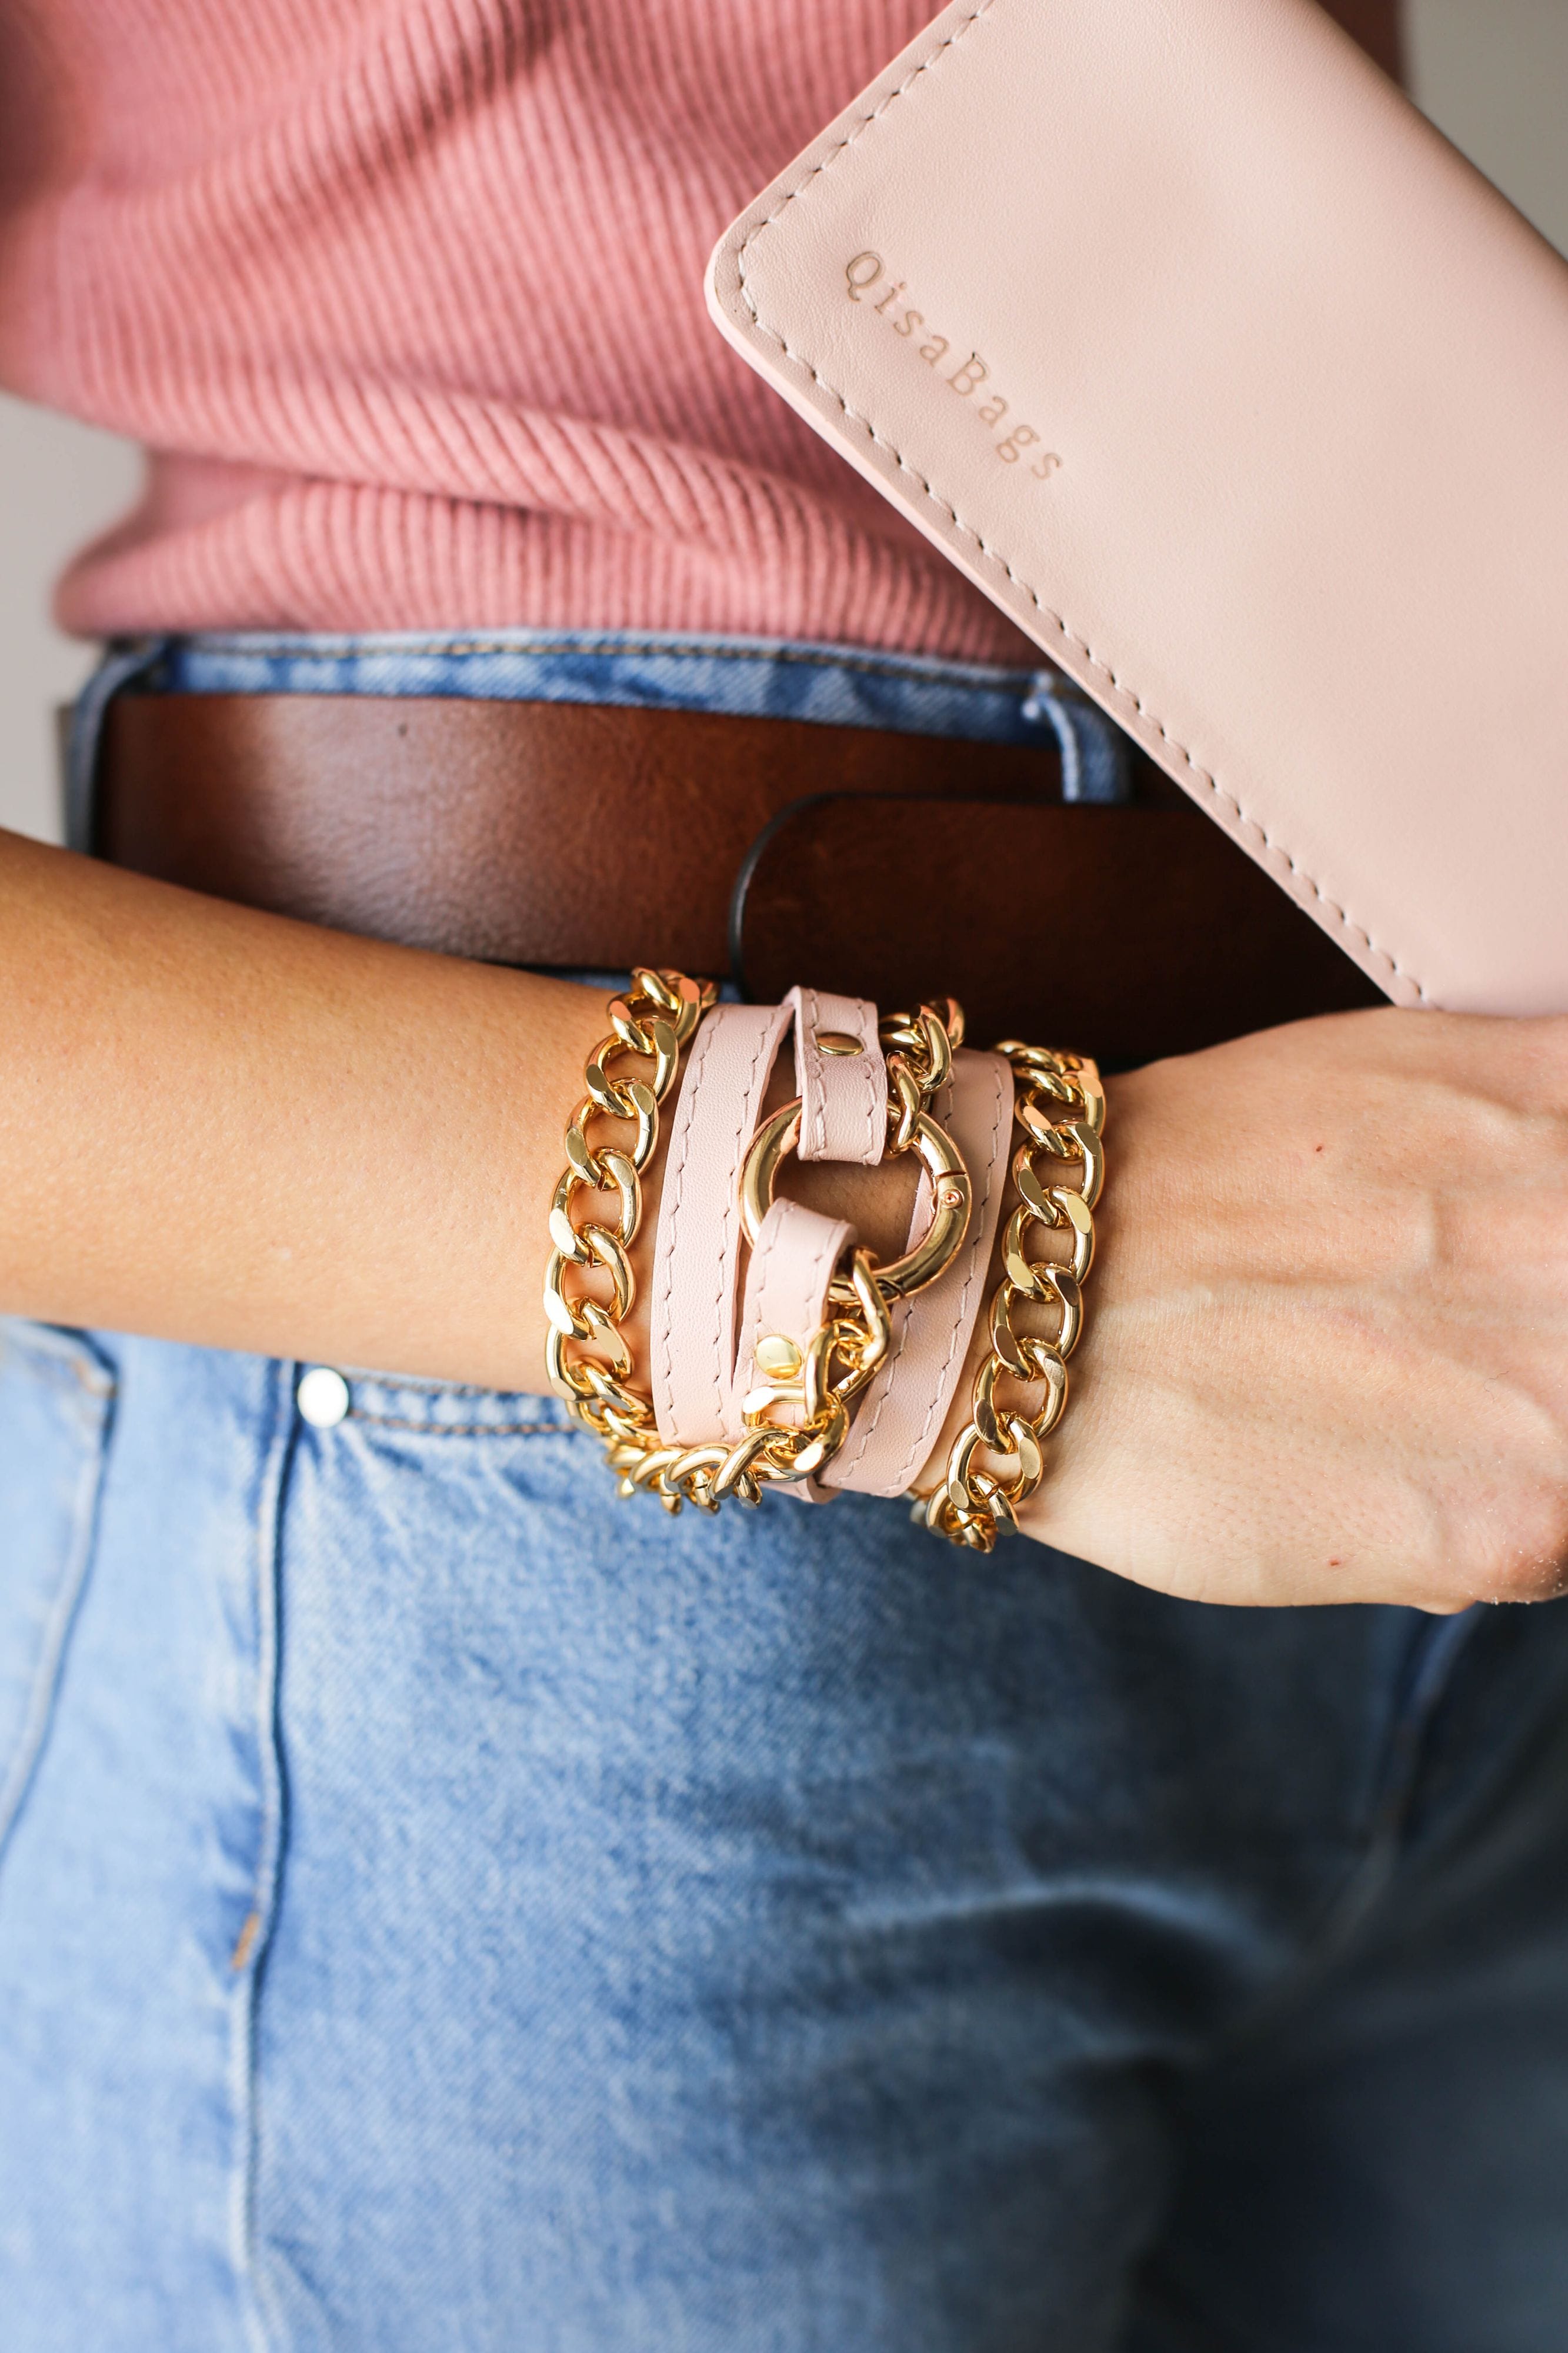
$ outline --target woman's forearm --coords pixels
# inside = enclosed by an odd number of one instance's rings
[[[9,835],[0,840],[0,1310],[193,1341],[540,1390],[544,1387],[540,1290],[548,1200],[560,1170],[563,1120],[580,1094],[583,1058],[605,1029],[604,997],[571,985],[317,930],[162,886]]]
[[[563,1165],[563,1126],[584,1092],[584,1060],[609,1028],[604,994],[568,983],[374,943],[249,912],[0,833],[0,986],[8,1012],[0,1049],[0,1313],[537,1391],[545,1389],[542,1293],[549,1203]],[[912,1167],[866,1170],[823,1164],[794,1171],[795,1189],[826,1213],[847,1216],[879,1256],[899,1254],[914,1196]],[[624,1324],[640,1366],[646,1362],[647,1277],[662,1172],[662,1149],[647,1172],[637,1302]],[[608,1279],[586,1272],[574,1285],[608,1294]],[[629,1143],[612,1123],[599,1123],[596,1141]],[[780,1066],[773,1100],[790,1092],[789,1068]]]
[[[1434,1608],[1561,1589],[1568,1559],[1568,1022],[1489,1021],[1384,1012],[1300,1024],[1112,1083],[1102,1255],[1070,1406],[1027,1532],[1168,1590],[1236,1602],[1404,1599]],[[586,1055],[607,1029],[597,991],[309,928],[174,890],[0,835],[0,1310],[279,1354],[542,1391],[546,1217]],[[819,1166],[794,1172],[814,1206],[850,1218],[878,1256],[896,1253],[910,1208],[912,1173]],[[649,1167],[634,1348],[646,1364],[646,1275],[661,1171]],[[964,1385],[928,1478],[967,1409]]]

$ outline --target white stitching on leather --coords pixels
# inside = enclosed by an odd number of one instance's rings
[[[767,336],[837,404],[848,422],[861,427],[875,444],[888,453],[937,510],[1028,598],[1035,608],[1135,712],[1179,757],[1194,780],[1234,813],[1235,828],[1255,831],[1267,849],[1280,858],[1342,930],[1400,978],[1413,986],[1422,1005],[1428,1002],[1425,985],[1390,952],[1378,946],[1366,930],[1325,892],[1290,851],[1243,809],[1239,800],[1194,758],[1143,701],[1041,596],[997,549],[989,543],[876,427],[848,401],[779,330],[763,321],[745,279],[745,257],[755,241],[927,72],[973,28],[1000,0],[983,0],[928,57],[786,194],[781,205],[755,227],[737,250],[737,270],[742,295],[759,332]]]
[[[674,1166],[667,1172],[665,1197],[660,1205],[660,1223],[668,1214],[672,1242],[680,1212],[684,1174],[689,1153],[689,1126],[682,1122],[679,1155]],[[659,1371],[665,1394],[668,1396],[673,1376],[671,1358],[672,1326],[668,1312],[661,1316]],[[658,1264],[658,1284],[657,1299],[667,1309],[672,1295],[672,1251]],[[689,1056],[682,1086],[689,1087],[707,1048],[710,1031],[700,1031]]]
[[[734,1366],[724,1365],[721,1334],[724,1324],[722,1282],[714,1300],[714,1389],[720,1429],[724,1428],[729,1388],[733,1383]],[[746,1109],[763,1057],[771,1051],[775,1057],[784,1039],[774,1039],[765,1030],[756,1042],[745,1084],[739,1094],[740,1108],[735,1124],[731,1165],[738,1169],[741,1163],[741,1143],[745,1125]],[[740,1224],[739,1199],[732,1201],[726,1214],[726,1230]],[[734,1250],[725,1250],[725,1270],[733,1270]]]
[[[742,1335],[732,1385],[737,1413],[741,1398],[752,1385],[751,1379],[756,1345],[766,1335],[763,1320],[767,1313],[766,1297],[768,1280],[782,1229],[781,1222],[775,1220],[760,1238],[751,1273],[751,1314]]]
[[[670,1249],[663,1262],[660,1297],[667,1310],[672,1296],[676,1233],[680,1214],[685,1174],[689,1154],[691,1125],[683,1122],[679,1161],[667,1176],[667,1199],[661,1203],[660,1216],[668,1215]],[[721,1355],[723,1273],[713,1297],[712,1331],[714,1358],[711,1375],[718,1414],[722,1418],[725,1391]],[[710,1022],[702,1028],[690,1054],[683,1084],[686,1088],[695,1085],[700,1067],[717,1031]],[[671,1359],[672,1319],[667,1311],[662,1315],[661,1371],[665,1396],[668,1397],[674,1377]],[[737,1121],[736,1134],[738,1140],[742,1122]],[[752,1073],[757,1057],[753,1054]]]
[[[742,1337],[735,1371],[735,1410],[738,1416],[741,1398],[751,1387],[756,1348],[762,1339],[781,1329],[776,1312],[768,1306],[768,1288],[783,1229],[782,1221],[773,1222],[760,1240],[749,1282],[752,1311]],[[827,1282],[846,1240],[855,1229],[840,1219],[824,1222],[809,1279],[811,1289],[826,1301]]]
[[[803,1079],[809,1068],[813,1057],[816,1057],[816,1067],[812,1075],[814,1157],[825,1157],[826,1148],[826,1091],[820,1066],[820,1050],[816,1043],[820,1026],[820,1012],[817,992],[810,987],[802,990],[802,1010],[805,1019]]]
[[[993,1150],[986,1166],[984,1188],[973,1212],[963,1285],[957,1305],[946,1355],[932,1388],[924,1420],[900,1470],[903,1484],[917,1475],[925,1461],[939,1403],[944,1411],[952,1400],[944,1396],[944,1386],[960,1342],[966,1346],[973,1328],[968,1303],[975,1284],[987,1271],[989,1254],[980,1248],[998,1168],[1007,1166],[1003,1064],[994,1066]],[[860,1415],[842,1457],[845,1476],[863,1461],[877,1426],[908,1363],[907,1340],[910,1325],[907,1303],[900,1324],[897,1353],[869,1416]]]
[[[860,1016],[867,1052],[852,1065],[861,1083],[864,1099],[864,1115],[873,1134],[879,1133],[886,1115],[886,1063],[881,1052],[875,1006]]]
[[[845,1117],[861,1120],[874,1139],[881,1133],[886,1077],[874,1008],[862,1000],[848,1000],[855,1008],[851,1024],[863,1050],[858,1060],[836,1069],[829,1080],[818,1038],[825,1023],[820,993],[803,985],[797,987],[798,1059],[803,1131],[799,1152],[803,1159],[822,1160],[829,1156],[827,1131],[828,1088],[843,1100],[837,1107]],[[855,1084],[861,1086],[862,1103],[857,1111],[847,1102]],[[858,1164],[866,1158],[858,1144],[851,1155]],[[805,1129],[809,1103],[810,1133]]]

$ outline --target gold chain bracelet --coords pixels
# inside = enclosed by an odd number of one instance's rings
[[[889,1155],[916,1151],[934,1183],[932,1230],[919,1252],[883,1269],[865,1249],[851,1250],[829,1293],[836,1311],[802,1353],[794,1350],[743,1398],[744,1436],[686,1448],[663,1446],[638,1430],[605,1450],[623,1494],[650,1492],[673,1514],[688,1503],[712,1513],[729,1499],[754,1507],[767,1484],[802,1482],[821,1475],[849,1435],[851,1409],[884,1360],[892,1339],[888,1303],[934,1281],[956,1251],[967,1225],[971,1187],[960,1156],[929,1118],[929,1103],[951,1073],[952,1047],[963,1039],[963,1013],[950,999],[942,1008],[889,1017],[878,1025],[889,1072]],[[752,1240],[767,1208],[778,1163],[797,1139],[800,1105],[796,1102],[764,1122],[754,1138],[741,1187],[743,1224]],[[799,1420],[783,1425],[772,1418],[780,1409],[795,1411]]]
[[[681,1054],[718,995],[714,984],[693,982],[677,972],[637,969],[628,993],[611,1001],[612,1032],[589,1055],[584,1071],[586,1092],[564,1131],[568,1166],[556,1188],[549,1220],[553,1249],[545,1278],[544,1303],[549,1324],[546,1366],[553,1388],[581,1422],[611,1448],[640,1441],[658,1446],[651,1398],[632,1385],[633,1358],[619,1326],[636,1299],[637,1282],[630,1254],[643,1222],[642,1177],[657,1147],[662,1106],[675,1082]],[[566,1286],[568,1267],[608,1271],[614,1301],[608,1308],[591,1296],[570,1297]],[[572,1206],[581,1190],[617,1197],[618,1217],[609,1227],[591,1218],[576,1225]],[[589,1140],[590,1124],[600,1118],[635,1124],[636,1136],[629,1152],[606,1145],[595,1149]],[[652,1062],[651,1077],[612,1075],[610,1059],[627,1056]]]
[[[961,1546],[989,1554],[1001,1534],[1016,1526],[1016,1511],[1039,1488],[1045,1471],[1044,1442],[1060,1420],[1068,1393],[1067,1360],[1077,1343],[1082,1325],[1082,1286],[1095,1250],[1093,1212],[1102,1188],[1104,1096],[1097,1066],[1087,1058],[1004,1041],[994,1050],[1007,1058],[1016,1077],[1015,1122],[1024,1135],[1011,1165],[1016,1202],[1003,1239],[1004,1277],[990,1305],[990,1348],[973,1380],[970,1419],[952,1446],[943,1477],[930,1495],[915,1497],[915,1518]],[[1030,1260],[1025,1244],[1036,1226],[1072,1234],[1071,1265]],[[1057,1333],[1048,1340],[1016,1330],[1015,1311],[1026,1302],[1057,1310]],[[1007,1381],[1044,1398],[1033,1413],[1007,1407],[997,1388]]]
[[[952,1048],[963,1039],[963,1013],[952,1001],[879,1024],[888,1069],[889,1154],[916,1151],[933,1184],[932,1231],[916,1251],[885,1270],[864,1249],[853,1250],[832,1289],[835,1312],[795,1361],[765,1378],[743,1401],[744,1436],[687,1448],[664,1444],[650,1396],[633,1385],[634,1361],[620,1327],[637,1291],[630,1254],[643,1220],[640,1176],[657,1147],[659,1109],[675,1080],[679,1059],[715,993],[677,974],[638,970],[630,995],[610,1006],[613,1032],[588,1059],[586,1096],[566,1130],[567,1169],[558,1185],[549,1220],[553,1249],[545,1282],[550,1380],[579,1421],[600,1438],[623,1496],[651,1492],[674,1514],[688,1503],[712,1513],[729,1499],[754,1506],[766,1484],[814,1479],[830,1462],[849,1435],[850,1409],[885,1357],[892,1337],[888,1303],[936,1280],[960,1245],[968,1222],[971,1186],[962,1160],[929,1116],[931,1100],[951,1073]],[[746,1194],[752,1219],[764,1213],[777,1166],[798,1134],[798,1103],[763,1123],[749,1156]],[[590,1146],[586,1126],[595,1114],[637,1122],[632,1154]],[[605,1268],[612,1278],[613,1303],[567,1295],[566,1268]],[[618,1195],[620,1214],[613,1226],[573,1219],[573,1203],[582,1189]],[[653,1059],[652,1080],[611,1077],[605,1060],[617,1051]],[[793,1409],[799,1421],[783,1425],[772,1417]]]

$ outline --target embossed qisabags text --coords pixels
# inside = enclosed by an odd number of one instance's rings
[[[911,343],[913,356],[927,365],[951,396],[973,403],[973,416],[988,430],[997,459],[1005,465],[1022,465],[1033,479],[1047,481],[1063,469],[1060,456],[1044,447],[1039,432],[1030,424],[1014,421],[1010,402],[996,389],[990,364],[973,349],[955,367],[950,365],[956,348],[950,338],[931,327],[925,314],[906,299],[910,290],[904,280],[895,280],[879,253],[868,249],[853,256],[844,269],[848,300],[868,308],[871,316],[886,321],[891,332]]]

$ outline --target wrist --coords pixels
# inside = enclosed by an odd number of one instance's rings
[[[1102,1166],[1103,1096],[1091,1061],[1023,1046],[954,1056],[963,1024],[955,1007],[879,1019],[872,1006],[796,988],[779,1007],[709,1008],[691,983],[644,972],[608,1010],[614,1034],[591,1053],[550,1216],[553,1252],[545,1282],[551,1384],[604,1442],[625,1492],[647,1488],[669,1507],[758,1501],[768,1483],[805,1482],[818,1502],[843,1487],[886,1497],[912,1491],[929,1472],[926,1525],[969,1548],[989,1551],[1041,1482],[1081,1318]],[[774,1065],[794,1031],[795,1086]],[[677,1095],[681,1050],[691,1054]]]

